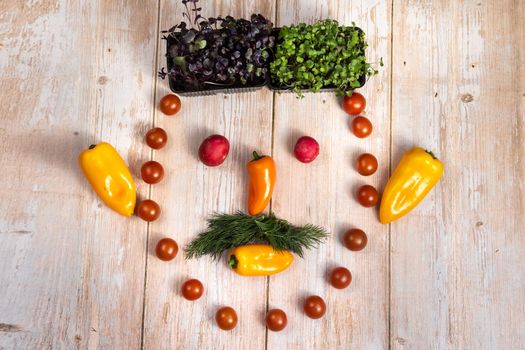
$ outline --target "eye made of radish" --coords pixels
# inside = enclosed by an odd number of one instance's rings
[[[319,154],[320,148],[318,142],[313,138],[309,136],[303,136],[297,140],[294,150],[295,157],[302,163],[309,163],[315,160]]]

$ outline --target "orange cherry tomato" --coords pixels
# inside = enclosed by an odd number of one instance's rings
[[[175,115],[180,109],[181,107],[181,102],[179,97],[175,95],[171,94],[169,94],[165,96],[160,100],[160,110],[165,114],[169,116]]]
[[[192,279],[185,281],[183,285],[182,286],[182,294],[185,299],[192,301],[199,299],[202,295],[204,291],[204,289],[203,285],[199,280],[195,279]]]
[[[364,97],[364,96],[357,92],[353,92],[351,96],[345,96],[342,102],[342,106],[343,108],[348,114],[353,115],[357,115],[359,114],[365,109],[366,105],[366,101]]]
[[[364,185],[358,188],[356,195],[357,201],[364,207],[373,207],[378,203],[379,199],[379,195],[377,191],[373,186],[369,185]]]
[[[362,176],[367,176],[371,175],[375,173],[378,167],[378,163],[376,157],[371,154],[367,153],[364,153],[359,156],[356,161],[356,168],[359,174],[364,175]]]
[[[343,238],[343,242],[346,248],[352,251],[359,251],[365,248],[367,244],[367,236],[364,231],[356,228],[348,230],[345,234]]]
[[[160,211],[161,213],[160,207],[157,203],[152,200],[147,199],[140,202],[137,207],[137,215],[142,219],[148,222],[155,221],[160,215]]]
[[[351,274],[349,270],[343,267],[338,267],[333,270],[331,274],[331,278],[330,279],[332,286],[338,289],[343,289],[349,286],[352,280],[352,278]]]
[[[216,321],[218,325],[222,330],[226,330],[228,331],[234,329],[238,321],[237,315],[234,309],[230,307],[222,307],[217,311],[216,316]]]
[[[165,130],[161,128],[155,127],[157,128],[150,129],[147,133],[145,137],[146,142],[148,146],[154,149],[159,149],[163,148],[166,144],[168,139],[168,136]]]
[[[279,309],[273,309],[268,311],[266,318],[266,325],[269,330],[273,331],[278,332],[282,330],[286,327],[287,323],[287,318],[286,314],[283,310]]]
[[[309,297],[305,300],[303,308],[307,316],[313,319],[318,319],[322,317],[325,313],[326,311],[326,305],[324,301],[321,297],[315,295]]]
[[[154,184],[158,183],[163,179],[164,175],[164,170],[161,164],[155,161],[149,161],[144,163],[141,169],[141,174],[142,178],[146,183],[150,184]]]
[[[365,138],[369,136],[372,132],[373,128],[372,123],[366,118],[362,116],[357,116],[359,117],[354,118],[352,122],[351,123],[351,127],[352,131],[356,137],[361,138]]]
[[[163,238],[157,243],[155,252],[156,252],[157,257],[161,260],[165,261],[169,261],[175,258],[178,252],[178,246],[176,242],[172,239],[170,238]]]
[[[368,176],[371,175],[376,172],[377,168],[377,158],[372,155],[373,154],[367,153],[363,153],[358,157],[355,163],[355,167],[356,167],[358,173],[364,176]]]

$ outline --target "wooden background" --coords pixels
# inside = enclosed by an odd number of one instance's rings
[[[201,0],[204,14],[244,16],[260,12],[279,25],[331,17],[349,25],[353,20],[368,34],[368,60],[386,63],[361,91],[369,99],[366,114],[375,126],[371,138],[357,140],[348,129],[348,119],[333,93],[309,94],[300,101],[291,94],[275,94],[265,89],[250,93],[182,99],[184,109],[173,119],[157,111],[158,101],[169,89],[155,74],[165,63],[159,32],[182,20],[179,0],[0,0],[0,282],[0,349],[522,349],[525,342],[525,198],[524,187],[525,167],[525,2],[518,0],[361,0],[220,0]],[[205,217],[214,211],[245,210],[245,165],[253,149],[275,156],[279,178],[271,210],[295,223],[312,222],[327,227],[333,234],[326,244],[299,260],[286,272],[271,278],[243,278],[206,259],[185,262],[181,253],[172,263],[161,262],[151,253],[159,237],[173,236],[182,248],[204,225]],[[163,163],[168,174],[160,185],[148,186],[137,178],[139,197],[156,199],[164,209],[161,219],[149,225],[137,218],[122,218],[101,204],[78,170],[77,157],[83,148],[102,139],[116,146],[137,176],[141,163],[152,158]],[[406,218],[385,227],[378,223],[376,210],[361,208],[351,195],[357,186],[366,182],[381,188],[402,154],[415,144],[435,150],[446,165],[445,177],[417,209]],[[212,132],[225,135],[233,146],[227,162],[219,168],[207,168],[197,161],[196,150],[201,140]],[[295,140],[303,134],[314,136],[321,144],[320,158],[308,166],[297,162],[291,152]],[[363,252],[351,253],[341,246],[340,235],[350,227],[360,227],[369,234],[369,244]],[[317,322],[304,317],[299,304],[311,292],[326,299],[329,312]],[[326,271],[337,264],[350,268],[355,279],[347,290],[335,290],[326,283]],[[241,321],[232,333],[219,330],[212,317],[221,304],[235,307]],[[366,151],[378,156],[380,170],[370,178],[359,177],[352,165],[357,154]],[[262,321],[267,308],[284,308],[290,324],[282,333],[266,332]],[[207,294],[197,302],[186,302],[179,294],[181,282],[190,276],[203,280]],[[152,152],[143,142],[144,133],[154,125],[167,129],[171,141],[164,150]]]

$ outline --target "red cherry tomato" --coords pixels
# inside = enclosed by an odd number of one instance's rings
[[[353,92],[352,95],[344,97],[342,104],[343,109],[349,114],[352,115],[357,115],[361,113],[365,109],[366,105],[366,101],[364,97],[364,96],[357,92]]]
[[[359,174],[364,175],[362,176],[367,176],[371,175],[375,173],[378,167],[378,163],[376,157],[371,154],[367,153],[364,153],[359,156],[356,161],[356,168]]]
[[[379,195],[377,191],[373,186],[369,185],[364,185],[358,188],[356,195],[357,201],[364,207],[373,207],[378,203],[379,199]]]
[[[217,311],[216,316],[216,321],[219,327],[223,330],[232,330],[236,325],[238,320],[237,315],[234,309],[230,307],[222,307]]]
[[[307,316],[313,319],[317,319],[322,317],[325,313],[326,311],[326,305],[324,301],[321,297],[314,295],[315,296],[311,296],[306,299],[303,307],[305,312]]]
[[[333,270],[331,274],[331,278],[330,279],[332,286],[338,289],[343,289],[349,286],[351,282],[352,278],[351,274],[349,270],[343,267],[338,267]]]
[[[142,219],[149,222],[154,221],[160,216],[160,207],[157,203],[152,200],[147,199],[140,202],[137,207],[137,215]]]
[[[204,289],[203,285],[199,280],[195,279],[192,279],[185,281],[183,285],[182,286],[182,294],[184,298],[191,301],[199,299],[202,295],[204,291]]]
[[[145,137],[146,142],[148,146],[154,149],[159,149],[163,148],[166,144],[168,139],[168,136],[165,130],[161,128],[156,127],[148,131]]]
[[[361,138],[365,138],[369,136],[372,132],[373,128],[372,123],[366,118],[362,116],[357,116],[359,117],[354,118],[352,122],[351,123],[351,127],[352,131],[356,137]]]
[[[273,309],[269,311],[268,312],[266,318],[266,325],[269,330],[273,331],[278,332],[282,330],[286,327],[287,323],[287,318],[286,314],[283,310],[277,309]]]
[[[156,246],[156,254],[159,259],[165,261],[169,261],[175,258],[178,252],[178,246],[176,242],[172,239],[170,238],[164,238],[160,240],[159,241]]]
[[[165,114],[171,116],[175,114],[180,110],[181,106],[181,102],[179,97],[175,95],[171,94],[169,94],[165,96],[160,100],[160,110]]]
[[[149,161],[144,163],[141,169],[141,174],[142,178],[146,183],[150,184],[154,184],[158,183],[163,179],[164,175],[164,170],[161,164],[155,161]]]
[[[348,230],[345,234],[343,238],[343,242],[346,248],[352,251],[359,251],[365,248],[367,244],[367,236],[364,231],[356,228]]]

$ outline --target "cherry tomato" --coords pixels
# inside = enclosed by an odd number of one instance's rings
[[[343,238],[343,242],[346,248],[352,251],[359,251],[365,248],[367,244],[367,236],[364,231],[356,228],[348,230],[345,234]]]
[[[223,330],[232,330],[236,325],[238,320],[237,315],[234,309],[230,307],[222,307],[217,311],[216,316],[216,321],[219,327]]]
[[[286,327],[287,323],[287,318],[286,314],[283,310],[279,309],[273,309],[269,311],[268,312],[266,316],[266,325],[269,330],[273,331],[278,332],[282,330]]]
[[[150,129],[146,134],[145,139],[148,146],[154,149],[159,149],[163,148],[166,144],[168,139],[168,136],[165,130],[161,128],[155,127],[157,128]]]
[[[364,185],[358,188],[356,195],[357,201],[364,207],[373,207],[377,204],[379,199],[379,195],[377,191],[373,186],[369,185]]]
[[[365,138],[369,136],[372,132],[373,129],[372,124],[368,119],[362,116],[357,116],[359,117],[354,118],[352,122],[351,123],[351,127],[352,131],[356,137],[361,138]]]
[[[199,299],[202,295],[204,291],[204,289],[203,285],[199,280],[195,279],[192,279],[185,281],[183,285],[182,286],[182,294],[184,298],[191,301]]]
[[[333,287],[337,288],[338,289],[343,289],[349,286],[351,282],[352,278],[351,274],[349,270],[343,267],[337,267],[332,271],[330,280]]]
[[[366,105],[366,101],[364,97],[364,96],[357,92],[353,92],[351,96],[345,96],[343,100],[342,105],[343,108],[348,114],[353,115],[357,115],[359,114],[365,109]]]
[[[364,176],[368,176],[373,174],[377,171],[378,163],[376,157],[371,154],[367,153],[364,153],[359,156],[356,161],[356,168],[359,174],[363,175]]]
[[[181,106],[181,102],[179,97],[175,95],[171,94],[169,94],[165,96],[160,100],[160,110],[165,114],[171,116],[175,114],[180,110]]]
[[[158,183],[163,179],[164,175],[164,170],[161,164],[155,161],[149,161],[144,163],[141,169],[141,174],[142,178],[146,183],[150,184],[154,184]]]
[[[304,303],[304,311],[309,318],[316,319],[320,318],[325,314],[326,310],[326,305],[324,301],[321,297],[315,295],[307,298]]]
[[[142,219],[149,222],[154,221],[160,216],[160,207],[157,203],[152,200],[147,199],[140,202],[137,207],[137,215]]]
[[[157,257],[161,260],[165,261],[169,261],[175,258],[178,252],[178,246],[176,242],[172,239],[170,238],[163,238],[157,243],[155,252],[156,252]]]

